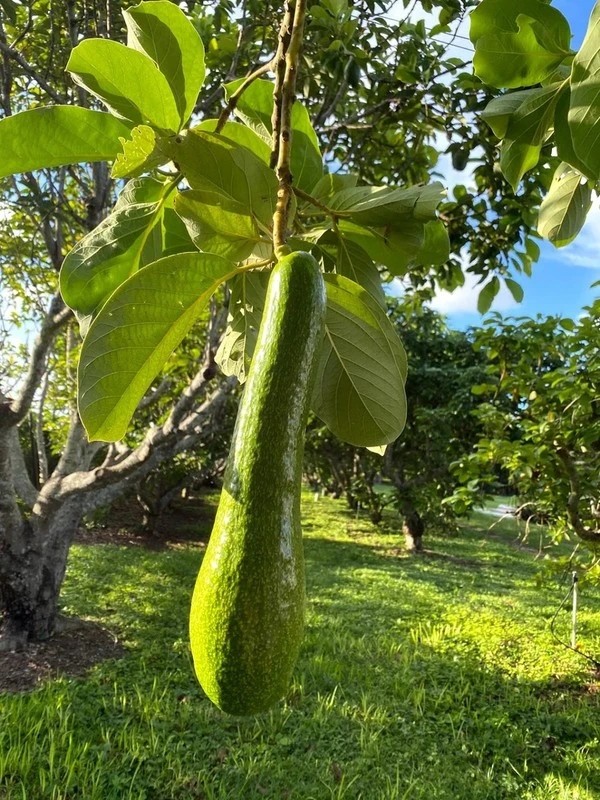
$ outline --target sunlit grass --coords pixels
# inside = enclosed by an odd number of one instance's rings
[[[428,538],[424,557],[404,556],[401,533],[381,535],[364,517],[346,511],[343,503],[307,496],[304,507],[309,601],[305,642],[287,701],[269,713],[253,719],[227,718],[205,699],[192,674],[186,632],[189,597],[202,552],[192,545],[160,552],[108,545],[74,547],[63,599],[66,611],[96,620],[118,634],[129,650],[127,657],[97,666],[84,680],[56,680],[25,696],[0,695],[0,799],[5,800],[172,800],[231,798],[394,800],[588,800],[600,796],[600,704],[585,660],[555,643],[548,625],[567,588],[559,580],[538,590],[535,579],[540,560],[535,545],[520,547],[514,520],[504,520],[488,532],[492,519],[479,514],[460,536]],[[590,588],[581,595],[580,643],[587,652],[600,655],[600,601]],[[557,631],[568,638],[568,612],[560,613]]]

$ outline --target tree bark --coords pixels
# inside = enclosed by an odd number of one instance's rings
[[[12,547],[3,549],[0,570],[0,599],[3,617],[0,632],[0,651],[21,649],[30,641],[42,641],[51,637],[56,628],[59,608],[59,595],[66,571],[68,552],[81,520],[83,505],[80,498],[61,505],[50,517],[21,520],[20,525],[12,533]]]
[[[403,531],[405,538],[405,545],[407,550],[412,553],[423,552],[423,536],[425,528],[424,522],[415,508],[404,510]]]

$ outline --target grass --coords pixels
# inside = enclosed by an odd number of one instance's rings
[[[202,552],[191,544],[161,552],[108,545],[74,546],[64,593],[65,610],[98,621],[117,633],[129,649],[126,658],[96,666],[84,680],[57,679],[26,695],[0,695],[0,799],[5,800],[212,800],[217,798],[291,800],[590,800],[600,797],[600,702],[584,659],[555,643],[547,627],[566,590],[562,584],[536,588],[536,551],[517,547],[515,523],[504,519],[487,535],[491,517],[477,514],[459,537],[428,539],[429,554],[411,559],[399,551],[400,535],[380,534],[364,519],[346,511],[343,503],[306,495],[304,506],[309,599],[305,643],[287,701],[266,715],[248,719],[227,718],[207,701],[193,678],[186,638],[188,600]],[[588,588],[581,595],[580,638],[586,651],[600,654],[600,600]],[[559,614],[558,631],[568,637],[568,613]]]

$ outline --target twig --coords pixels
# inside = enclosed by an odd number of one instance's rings
[[[220,132],[237,106],[239,99],[246,89],[259,77],[273,68],[274,58],[259,67],[244,79],[242,83],[234,93],[230,97],[226,105],[219,116],[215,130],[216,134]]]

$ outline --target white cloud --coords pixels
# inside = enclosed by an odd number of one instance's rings
[[[600,269],[600,206],[596,203],[592,208],[588,216],[586,223],[575,241],[564,248],[554,251],[553,256],[555,260],[563,260],[575,266],[596,269]]]

